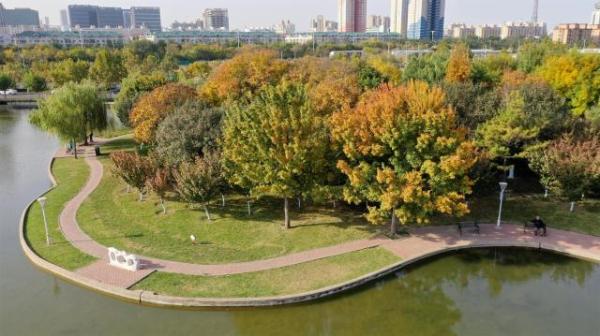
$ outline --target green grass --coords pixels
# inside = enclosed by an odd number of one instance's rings
[[[583,202],[578,202],[574,212],[569,211],[570,204],[568,201],[559,199],[553,197],[545,198],[539,194],[514,194],[508,196],[504,204],[503,213],[503,222],[510,222],[521,225],[539,215],[550,228],[562,229],[591,235],[600,236],[600,200],[587,200]],[[498,195],[494,197],[486,197],[473,200],[471,206],[471,213],[465,218],[469,220],[477,219],[481,222],[495,223],[497,219],[499,202]],[[443,219],[438,219],[438,222],[446,223],[455,222],[455,220]]]
[[[134,286],[134,289],[145,290],[168,295],[190,297],[209,297],[213,298],[238,297],[259,297],[292,294],[305,292],[341,283],[372,272],[401,260],[381,247],[364,250],[281,268],[271,270],[227,276],[209,277],[162,273],[155,273]]]
[[[89,168],[83,159],[76,160],[72,158],[55,159],[52,169],[59,185],[47,194],[46,214],[52,243],[50,247],[46,245],[44,225],[40,206],[37,202],[32,206],[26,219],[25,228],[25,236],[33,250],[40,256],[49,262],[70,270],[74,270],[89,264],[96,259],[81,252],[66,241],[59,227],[58,218],[65,204],[77,194],[87,181],[89,174]]]
[[[132,129],[127,127],[122,127],[118,128],[109,128],[109,129],[98,132],[95,133],[95,136],[107,139],[118,137],[130,134],[132,133]]]

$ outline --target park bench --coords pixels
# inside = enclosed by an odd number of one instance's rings
[[[468,232],[479,235],[481,231],[479,225],[478,220],[473,220],[475,221],[470,221],[458,222],[457,225],[457,230],[460,236],[462,236],[463,232],[464,229],[469,228],[470,228]]]

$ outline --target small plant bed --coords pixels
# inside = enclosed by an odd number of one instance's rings
[[[381,247],[364,250],[281,268],[258,272],[226,276],[212,277],[192,276],[157,272],[135,285],[133,289],[151,291],[165,295],[188,297],[230,298],[235,297],[259,297],[294,294],[305,292],[338,284],[378,270],[401,260]]]
[[[72,271],[89,264],[96,259],[81,252],[66,241],[59,227],[59,216],[65,204],[75,196],[85,184],[89,175],[89,168],[83,159],[61,158],[55,160],[51,170],[57,180],[58,186],[46,194],[47,200],[45,210],[52,244],[47,246],[43,219],[40,205],[36,201],[28,213],[25,224],[25,236],[31,247],[39,256],[52,263]]]

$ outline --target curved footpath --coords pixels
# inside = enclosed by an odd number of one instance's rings
[[[24,238],[24,222],[28,210],[24,212],[21,225],[21,243],[26,254],[32,262],[43,269],[84,286],[127,300],[144,304],[189,307],[224,306],[261,306],[303,302],[329,296],[361,285],[394,272],[407,265],[431,256],[458,249],[478,247],[501,247],[505,246],[537,248],[553,251],[600,263],[600,237],[591,236],[560,230],[548,229],[548,237],[536,237],[530,233],[524,233],[521,226],[505,224],[499,230],[493,225],[482,225],[480,234],[464,233],[461,237],[453,226],[417,228],[409,231],[410,235],[402,239],[392,240],[385,238],[366,239],[292,254],[270,259],[247,262],[216,265],[205,265],[171,261],[141,256],[142,270],[135,272],[125,271],[108,265],[108,249],[92,239],[80,229],[76,217],[79,207],[98,186],[103,176],[103,167],[93,154],[93,147],[83,148],[82,155],[91,169],[89,180],[77,196],[67,203],[60,216],[60,227],[65,237],[70,243],[83,252],[99,259],[95,262],[74,272],[70,272],[49,263],[38,256],[31,250]],[[382,247],[401,258],[401,262],[345,283],[305,293],[275,297],[239,299],[183,298],[163,296],[144,291],[133,291],[128,289],[155,271],[202,276],[219,276],[261,271],[284,267],[374,247]]]

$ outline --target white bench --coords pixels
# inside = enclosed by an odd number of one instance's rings
[[[108,249],[109,265],[134,272],[140,269],[140,264],[138,259],[136,255],[126,253],[125,251],[121,251],[111,247]]]

